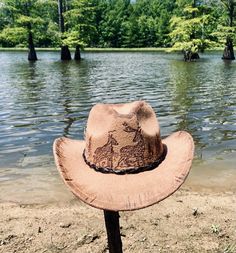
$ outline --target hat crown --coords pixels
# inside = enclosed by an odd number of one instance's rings
[[[117,170],[122,170],[147,166],[160,158],[163,152],[163,147],[160,136],[160,131],[158,122],[155,113],[150,105],[143,101],[136,102],[125,104],[98,104],[93,107],[89,115],[85,137],[86,141],[85,156],[90,163],[100,168],[109,168]]]

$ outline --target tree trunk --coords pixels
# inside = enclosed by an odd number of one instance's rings
[[[59,22],[59,26],[61,34],[62,39],[63,37],[63,35],[65,31],[65,26],[63,14],[63,0],[58,0],[58,8]],[[71,60],[71,55],[68,45],[63,45],[61,48],[61,60]]]
[[[234,52],[233,47],[233,43],[231,38],[227,37],[225,47],[222,58],[224,60],[235,60]]]
[[[66,45],[65,45],[61,47],[61,60],[71,60],[71,54],[68,46]]]
[[[188,62],[193,61],[194,61],[200,58],[198,53],[189,51],[184,51],[184,60]]]
[[[74,58],[74,60],[81,60],[80,47],[78,44],[76,47]]]
[[[234,12],[235,7],[235,3],[232,1],[230,1],[229,4],[228,8],[229,22],[229,26],[232,27],[233,27]]]
[[[30,61],[36,61],[38,60],[37,57],[34,45],[32,32],[30,28],[28,35],[28,48],[29,46],[28,59]]]
[[[235,60],[234,52],[233,47],[233,42],[231,37],[227,36],[224,50],[222,58],[224,60]],[[227,6],[229,21],[229,26],[232,27],[233,27],[234,15],[235,6],[235,2],[233,1],[229,1],[227,2]]]
[[[58,10],[59,20],[59,24],[60,32],[63,33],[65,32],[64,20],[63,13],[63,5],[62,0],[58,0]]]

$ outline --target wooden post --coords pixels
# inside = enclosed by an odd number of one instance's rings
[[[107,235],[108,241],[109,253],[122,253],[122,244],[120,232],[119,219],[119,213],[114,211],[110,211],[104,210],[105,226],[106,224]]]

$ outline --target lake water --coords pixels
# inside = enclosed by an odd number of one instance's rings
[[[191,186],[218,188],[225,186],[230,190],[236,189],[236,137],[236,62],[222,62],[220,53],[203,54],[199,62],[186,63],[182,61],[182,56],[178,54],[152,53],[82,53],[82,62],[60,62],[58,52],[39,52],[37,57],[41,60],[34,63],[28,63],[25,52],[0,52],[0,86],[1,92],[0,109],[0,201],[39,201],[43,199],[54,200],[68,196],[55,168],[52,153],[52,144],[54,139],[61,136],[65,136],[77,139],[83,139],[83,131],[90,108],[98,102],[107,103],[119,103],[137,100],[145,100],[151,104],[157,114],[161,128],[161,133],[163,137],[177,130],[185,130],[190,132],[194,137],[196,149],[193,167],[187,183]]]

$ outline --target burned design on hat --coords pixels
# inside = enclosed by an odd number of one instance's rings
[[[139,167],[144,165],[145,164],[144,159],[144,153],[145,149],[144,140],[142,133],[142,131],[139,124],[137,128],[133,128],[130,126],[125,122],[123,124],[124,128],[125,126],[124,131],[130,133],[135,133],[134,135],[133,142],[137,144],[131,145],[129,145],[125,146],[120,149],[120,159],[119,159],[117,167],[122,168],[137,166]]]
[[[137,122],[137,128],[130,127],[127,122],[123,122],[122,126],[124,131],[133,135],[132,139],[133,145],[127,145],[120,148],[118,152],[115,152],[116,147],[112,147],[120,145],[112,133],[113,131],[109,131],[107,141],[103,146],[97,148],[94,153],[93,158],[93,163],[100,167],[116,168],[119,169],[133,167],[140,167],[145,165],[145,156],[144,158],[145,150],[145,144],[141,128]]]
[[[87,142],[86,147],[88,154],[88,156],[90,156],[92,152],[91,150],[92,148],[92,136],[90,136],[88,140],[88,144]]]
[[[119,145],[119,144],[115,138],[113,136],[112,132],[115,132],[113,131],[109,131],[108,134],[108,139],[105,145],[102,146],[97,148],[95,151],[93,156],[94,160],[94,164],[98,165],[97,166],[113,168],[113,158],[115,154],[113,146],[115,145]]]

